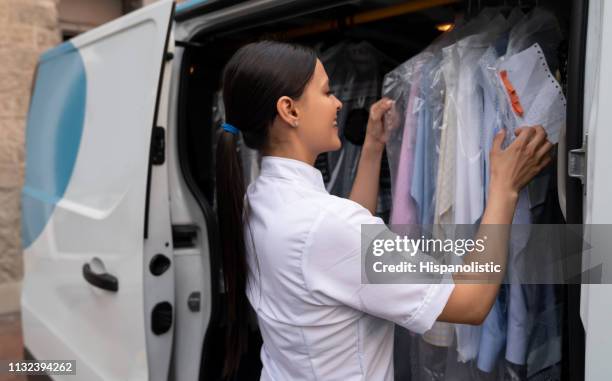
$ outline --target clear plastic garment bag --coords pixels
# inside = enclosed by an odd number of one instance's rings
[[[559,132],[565,122],[565,97],[555,76],[558,60],[558,49],[563,37],[558,21],[552,13],[537,7],[526,13],[519,9],[486,8],[470,21],[441,36],[422,52],[389,72],[383,80],[383,95],[395,99],[395,106],[385,116],[386,125],[392,132],[387,147],[392,187],[392,207],[390,220],[392,224],[436,224],[432,234],[441,237],[452,233],[452,224],[478,224],[486,205],[490,170],[489,155],[494,135],[502,128],[507,129],[507,146],[514,138],[514,130],[519,126],[540,124],[544,126],[552,143],[557,143]],[[559,377],[561,356],[561,305],[558,301],[558,289],[551,285],[525,285],[519,283],[512,265],[529,243],[529,229],[512,232],[509,244],[509,261],[506,284],[502,285],[496,304],[481,327],[437,323],[424,335],[415,335],[396,326],[395,373],[397,380],[535,380]],[[538,176],[521,192],[513,224],[558,223],[558,205],[551,197],[554,185],[550,168]]]

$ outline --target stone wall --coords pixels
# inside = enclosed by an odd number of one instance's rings
[[[22,277],[22,266],[20,230],[20,192],[23,181],[25,152],[24,147],[25,125],[33,76],[37,60],[40,53],[60,42],[60,36],[56,0],[0,0],[0,312],[17,297],[13,292]]]

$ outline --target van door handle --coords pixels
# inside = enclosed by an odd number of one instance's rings
[[[89,263],[84,263],[82,270],[83,276],[87,282],[96,287],[109,291],[114,292],[118,292],[118,281],[116,277],[106,272],[101,273],[97,273],[92,270]],[[102,262],[98,258],[94,258],[94,261]]]

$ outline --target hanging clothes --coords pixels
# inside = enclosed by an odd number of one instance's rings
[[[431,54],[426,52],[413,58],[386,75],[383,84],[383,95],[395,99],[395,105],[389,116],[385,118],[386,128],[391,131],[389,141],[394,144],[388,144],[386,150],[389,161],[392,186],[393,207],[391,211],[390,224],[414,224],[418,223],[416,204],[410,193],[411,188],[415,140],[416,136],[417,118],[421,105],[419,80],[422,66],[431,58]]]
[[[493,137],[503,128],[503,122],[500,113],[502,99],[498,95],[496,84],[497,80],[495,67],[499,58],[505,54],[509,40],[510,30],[502,34],[494,44],[488,48],[478,62],[477,74],[477,83],[482,92],[483,100],[483,112],[480,129],[482,133],[481,138],[481,145],[484,153],[483,160],[483,175],[484,203],[486,203],[489,184],[490,164],[488,152],[492,151]],[[477,363],[479,369],[487,372],[491,372],[498,360],[506,341],[508,305],[508,295],[510,291],[508,285],[502,284],[496,301],[491,311],[483,323]],[[520,9],[515,8],[508,17],[508,24],[516,25],[524,16]]]
[[[439,49],[424,67],[422,71],[421,87],[426,90],[422,91],[423,106],[420,111],[418,120],[414,168],[414,179],[411,184],[410,193],[416,204],[419,220],[424,225],[429,225],[436,222],[436,184],[439,179],[438,174],[440,153],[442,148],[441,142],[444,123],[444,109],[446,93],[446,86],[442,69],[443,55],[439,47],[449,45],[456,36],[452,34],[446,34],[431,46]],[[452,324],[440,322],[436,322],[432,328],[423,334],[423,339],[426,343],[439,348],[447,348],[451,346],[454,340],[454,328]],[[434,357],[427,368],[433,373],[443,374],[438,363]],[[433,238],[446,239],[446,233],[434,227],[432,234]]]
[[[445,85],[441,70],[442,64],[442,48],[451,44],[457,39],[472,31],[476,31],[489,21],[495,11],[487,7],[477,18],[466,25],[442,35],[420,54],[412,58],[385,75],[382,95],[396,100],[396,107],[388,113],[386,120],[392,120],[386,126],[391,132],[387,146],[392,183],[393,207],[390,221],[394,224],[412,224],[421,222],[421,215],[433,208],[429,206],[429,198],[426,202],[422,191],[424,184],[422,173],[433,171],[422,167],[429,165],[424,160],[425,149],[418,152],[418,163],[413,163],[418,124],[427,125],[434,124],[430,128],[442,130],[444,107],[437,102],[445,96]],[[412,172],[416,168],[419,175],[413,191],[413,179]],[[427,64],[424,77],[426,83],[421,85],[421,69]],[[427,132],[421,132],[420,140],[430,140]],[[417,211],[414,196],[421,200]],[[428,110],[421,109],[422,104],[428,104]],[[436,135],[441,136],[439,131]]]
[[[500,57],[506,53],[510,37],[511,30],[507,30],[490,46],[487,49],[479,61],[476,74],[476,81],[482,93],[483,101],[483,113],[480,126],[481,136],[481,144],[484,155],[483,157],[484,201],[486,205],[486,191],[489,185],[490,163],[488,154],[491,150],[494,137],[503,127],[502,119],[499,111],[501,108],[501,100],[498,94],[496,85],[497,81],[495,67]],[[514,8],[509,15],[507,22],[509,26],[516,26],[525,16],[523,12],[518,8]]]
[[[488,23],[481,33],[469,36],[457,42],[454,47],[454,52],[458,66],[457,77],[457,85],[454,90],[457,110],[457,135],[455,151],[455,173],[454,224],[474,224],[481,217],[484,210],[484,190],[482,174],[483,156],[480,143],[481,139],[482,95],[479,88],[476,84],[478,69],[477,63],[490,45],[496,41],[509,27],[506,18],[500,13]],[[468,325],[456,325],[458,356],[460,361],[466,362],[475,359],[478,353],[481,332],[481,328]]]
[[[382,85],[382,74],[398,64],[367,42],[361,42],[357,43],[344,41],[323,51],[319,55],[330,80],[330,89],[343,104],[337,118],[339,135],[342,142],[342,148],[338,151],[322,154],[314,165],[322,171],[328,193],[341,197],[349,197],[356,175],[361,149],[365,136],[370,106],[379,99]],[[387,158],[383,157],[381,168],[381,177],[379,181],[379,193],[377,209],[377,215],[381,216],[384,220],[388,220],[388,215],[391,208],[391,190]]]
[[[508,129],[507,144],[514,139],[514,129],[520,126],[542,124],[547,131],[549,141],[557,143],[559,132],[565,120],[565,100],[559,86],[548,68],[547,56],[539,44],[543,44],[552,63],[557,62],[554,53],[561,40],[561,33],[556,18],[546,11],[537,8],[515,25],[510,34],[506,55],[497,59],[497,63],[493,63],[494,58],[491,49],[481,64],[485,88],[495,84],[502,105],[500,115],[491,126],[484,125],[486,138],[482,141],[489,150],[492,140],[500,121]],[[512,235],[508,263],[508,278],[511,282],[507,293],[501,294],[491,313],[483,325],[484,331],[480,344],[484,348],[479,353],[478,366],[481,370],[491,372],[502,346],[506,346],[506,358],[510,363],[523,366],[527,363],[529,331],[529,314],[525,295],[533,293],[540,286],[528,285],[520,285],[518,279],[513,279],[514,265],[519,259],[529,237],[529,230],[520,228],[520,235],[517,231]],[[543,203],[541,194],[545,194],[548,184],[548,175],[537,176],[520,194],[513,224],[529,225],[532,221],[532,209]],[[489,166],[487,157],[485,163],[486,183],[488,187]],[[529,44],[534,44],[521,51],[517,51]],[[499,318],[508,320],[500,323]]]
[[[498,86],[506,98],[508,112],[505,115],[505,122],[511,132],[520,126],[541,124],[545,129],[548,135],[548,140],[554,144],[558,142],[559,133],[565,120],[566,101],[560,85],[557,81],[549,68],[542,49],[537,41],[530,47],[501,61],[498,66],[497,71],[500,77]],[[513,100],[509,86],[516,92],[515,100]],[[520,112],[515,107],[517,100],[522,105]]]
[[[457,136],[456,154],[455,209],[454,223],[459,224],[474,224],[480,217],[484,209],[483,201],[483,184],[481,164],[483,155],[480,148],[481,134],[480,127],[483,113],[482,104],[482,96],[476,83],[477,63],[486,51],[490,44],[497,40],[501,34],[508,28],[507,20],[500,14],[489,23],[483,32],[458,41],[456,48],[459,59],[458,81],[456,91],[457,107],[460,111],[457,116],[457,128],[460,132]]]
[[[435,56],[423,67],[419,85],[421,106],[417,112],[416,125],[416,145],[414,154],[413,171],[410,193],[416,204],[420,224],[428,225],[433,223],[434,207],[434,193],[437,168],[440,135],[439,130],[434,127],[434,114],[438,109],[440,94],[434,90],[434,82],[440,79],[436,77],[441,57]]]
[[[455,167],[455,162],[457,131],[457,83],[459,63],[459,58],[455,43],[442,48],[442,59],[441,66],[443,82],[445,87],[441,130],[440,135],[440,146],[435,195],[434,218],[434,224],[454,224]],[[478,32],[487,25],[497,12],[493,9],[485,8],[477,17],[458,30],[453,31],[453,39],[458,40]]]
[[[392,129],[387,149],[391,173],[393,206],[390,221],[395,224],[435,224],[433,235],[437,238],[453,236],[452,224],[478,224],[488,198],[490,167],[489,154],[495,134],[504,127],[507,131],[504,147],[514,141],[514,130],[520,126],[543,124],[551,142],[556,143],[565,119],[565,101],[560,86],[549,71],[556,69],[556,56],[561,36],[558,21],[551,13],[537,7],[526,15],[516,7],[506,16],[498,9],[485,9],[471,21],[442,36],[423,51],[386,75],[382,94],[396,100],[396,107],[387,114],[388,127]],[[520,284],[519,262],[530,239],[529,226],[543,210],[551,184],[549,170],[540,174],[520,192],[508,250],[507,284],[502,285],[494,307],[481,327],[454,325],[437,324],[420,337],[406,334],[396,338],[396,343],[414,353],[429,353],[417,359],[418,365],[409,370],[413,378],[419,380],[448,380],[466,378],[477,380],[495,380],[504,377],[542,377],[547,368],[554,375],[554,365],[561,359],[555,343],[560,342],[557,328],[559,316],[550,288]],[[534,329],[535,315],[556,319]],[[444,349],[454,342],[456,353]],[[549,298],[536,303],[534,296]],[[550,356],[544,356],[547,350],[552,351]]]

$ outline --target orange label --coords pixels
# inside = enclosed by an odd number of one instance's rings
[[[508,74],[506,70],[500,71],[500,76],[506,90],[510,98],[513,110],[518,115],[522,117],[524,113],[524,111],[516,91],[513,86],[508,77]]]

